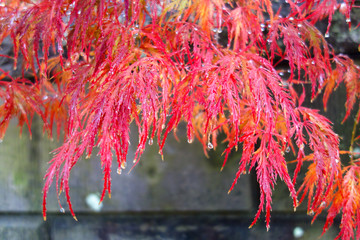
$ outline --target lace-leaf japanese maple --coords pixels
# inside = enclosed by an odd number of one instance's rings
[[[54,180],[59,194],[64,190],[71,214],[76,219],[70,200],[69,179],[71,171],[82,156],[90,157],[94,148],[98,146],[104,180],[101,202],[111,191],[111,167],[116,157],[119,172],[126,167],[130,124],[137,125],[139,137],[134,163],[138,162],[149,140],[157,139],[161,156],[168,135],[182,122],[186,123],[188,143],[197,138],[202,144],[205,152],[217,146],[218,135],[225,136],[224,166],[231,151],[240,151],[239,167],[230,191],[245,173],[255,171],[260,188],[260,204],[251,227],[265,211],[266,225],[269,229],[272,193],[279,177],[287,185],[295,210],[301,200],[308,199],[308,213],[316,218],[326,208],[327,216],[324,231],[328,229],[337,215],[342,216],[338,238],[345,239],[359,238],[360,224],[359,162],[352,148],[358,139],[356,135],[359,112],[355,122],[350,150],[339,150],[339,137],[334,133],[330,122],[316,110],[303,106],[305,99],[315,99],[322,92],[325,109],[335,87],[344,84],[347,90],[345,122],[357,104],[360,93],[359,76],[360,70],[348,56],[336,54],[325,38],[329,31],[333,14],[339,10],[351,27],[351,10],[356,7],[353,0],[340,3],[335,0],[323,1],[305,0],[285,2],[289,12],[283,17],[272,0],[247,1],[205,0],[54,0],[14,0],[5,0],[0,6],[0,43],[7,37],[13,41],[14,56],[1,56],[13,60],[14,68],[21,63],[22,76],[13,76],[2,68],[0,79],[0,138],[3,138],[11,118],[18,118],[20,127],[26,124],[30,127],[33,114],[40,115],[44,123],[44,130],[53,138],[53,129],[65,135],[63,145],[56,150],[46,174],[43,192],[43,215],[46,220],[46,201],[49,188]],[[285,156],[293,154],[296,167],[295,172],[289,172]],[[321,32],[313,24],[323,20],[329,22],[326,33]],[[349,164],[340,163],[340,152],[352,156]],[[300,170],[307,171],[304,180],[297,177]],[[302,187],[295,190],[297,180]],[[26,79],[25,75],[34,77],[32,81]],[[278,66],[288,66],[289,74],[284,68]],[[310,93],[305,90],[309,85]]]

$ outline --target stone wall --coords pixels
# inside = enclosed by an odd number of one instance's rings
[[[271,230],[266,232],[263,216],[254,228],[248,229],[258,205],[258,188],[255,177],[250,174],[241,177],[234,191],[227,194],[236,172],[240,154],[232,154],[223,172],[219,171],[222,165],[221,146],[215,151],[210,152],[210,158],[205,157],[199,142],[187,143],[184,128],[178,130],[179,143],[170,135],[164,151],[164,161],[162,161],[155,143],[147,148],[138,165],[130,173],[131,163],[120,175],[116,173],[116,165],[114,160],[112,180],[112,199],[106,197],[102,205],[98,204],[103,182],[99,159],[95,154],[89,159],[82,158],[74,168],[70,180],[70,192],[74,209],[77,214],[78,222],[73,219],[67,209],[65,198],[61,194],[60,199],[65,209],[65,214],[60,211],[53,185],[49,193],[47,222],[43,221],[41,214],[43,178],[51,156],[50,152],[61,143],[52,142],[42,136],[40,121],[34,119],[32,141],[25,129],[20,139],[16,122],[12,123],[4,140],[0,145],[0,191],[4,194],[0,195],[0,239],[164,239],[260,239],[294,239],[294,232],[304,230],[303,238],[314,239],[321,235],[321,229],[325,221],[321,217],[312,227],[310,223],[311,217],[306,215],[305,204],[294,214],[288,191],[284,185],[279,182],[275,192],[271,224]],[[332,228],[323,239],[330,239],[336,237],[336,229]],[[130,146],[128,162],[132,162],[135,144]],[[132,142],[137,143],[137,138],[133,137]]]

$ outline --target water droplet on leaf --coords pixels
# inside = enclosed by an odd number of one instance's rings
[[[324,201],[322,201],[320,205],[320,207],[325,207],[326,206],[326,202]]]
[[[124,160],[121,164],[121,168],[124,169],[126,168],[126,162]]]
[[[292,21],[295,19],[292,17],[290,17],[289,20]]]
[[[302,24],[300,23],[296,25],[300,28],[301,26],[302,28]]]
[[[314,214],[315,214],[313,210],[310,210],[308,213],[309,216],[314,216]]]
[[[290,148],[289,146],[288,146],[285,151],[287,152],[285,153],[289,153],[291,149]]]

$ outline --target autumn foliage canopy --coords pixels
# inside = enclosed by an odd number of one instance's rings
[[[358,144],[357,130],[360,114],[356,114],[350,149],[339,149],[339,137],[332,129],[331,122],[317,111],[302,104],[307,99],[314,99],[321,95],[325,109],[332,92],[340,85],[344,85],[347,91],[345,121],[349,118],[360,95],[360,68],[347,56],[339,54],[326,42],[333,14],[340,12],[351,29],[351,11],[355,8],[354,1],[287,0],[288,13],[281,16],[281,8],[274,7],[276,1],[264,0],[245,1],[241,0],[42,0],[2,0],[0,6],[0,43],[8,37],[13,41],[14,56],[1,56],[13,60],[14,67],[21,66],[23,75],[15,76],[0,68],[0,140],[4,137],[10,119],[17,118],[21,128],[26,124],[30,128],[32,117],[39,114],[44,123],[44,130],[52,139],[54,128],[57,136],[64,135],[64,144],[55,151],[47,172],[43,192],[43,214],[46,219],[46,200],[49,187],[54,180],[58,193],[65,192],[71,214],[76,218],[70,201],[69,188],[69,173],[82,156],[89,157],[98,145],[104,179],[104,185],[101,200],[111,191],[111,167],[116,156],[119,174],[126,166],[130,123],[137,126],[139,137],[134,163],[138,162],[146,146],[156,140],[161,155],[168,133],[175,132],[180,122],[186,122],[188,143],[196,139],[202,143],[205,152],[217,146],[218,135],[225,136],[221,141],[227,146],[223,154],[225,163],[231,151],[240,151],[239,167],[231,191],[242,175],[255,171],[260,188],[260,204],[252,226],[264,211],[267,227],[269,227],[273,188],[279,177],[287,185],[294,208],[307,199],[308,213],[315,219],[324,210],[327,215],[324,232],[331,226],[336,215],[341,218],[339,239],[360,239],[360,163],[352,149]],[[320,32],[314,25],[321,20],[328,23],[327,32]],[[340,154],[348,154],[350,161],[345,163],[340,160]],[[289,172],[287,165],[296,164],[295,172]],[[300,171],[307,171],[304,179],[297,178]],[[290,154],[293,159],[284,158]],[[301,185],[296,190],[295,183]]]

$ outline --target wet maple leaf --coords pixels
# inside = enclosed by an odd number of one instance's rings
[[[328,18],[328,31],[334,13],[338,10],[349,19],[354,2],[320,1],[309,0],[287,1],[290,10],[287,16],[280,16],[281,9],[275,9],[272,1],[179,0],[167,1],[152,0],[118,1],[92,0],[21,1],[7,1],[0,5],[0,42],[9,36],[13,41],[14,56],[0,56],[12,59],[15,67],[20,60],[24,71],[34,76],[33,82],[1,70],[0,85],[0,140],[4,137],[10,118],[18,117],[19,125],[30,125],[33,114],[40,115],[51,138],[54,124],[58,135],[64,131],[64,144],[57,149],[46,174],[43,192],[43,214],[46,219],[46,199],[49,188],[55,178],[57,193],[64,191],[71,214],[76,218],[70,200],[69,178],[72,169],[83,155],[90,157],[94,148],[98,146],[104,181],[101,202],[107,193],[111,196],[111,167],[116,156],[119,174],[126,166],[131,122],[136,125],[139,136],[134,162],[138,162],[146,146],[156,138],[161,156],[169,132],[175,131],[181,121],[186,122],[188,143],[197,139],[202,143],[205,154],[218,145],[217,140],[221,132],[225,135],[224,166],[230,153],[235,150],[241,152],[238,170],[230,192],[243,173],[255,171],[260,188],[260,205],[251,226],[255,224],[263,212],[269,229],[272,194],[278,179],[284,181],[289,190],[294,208],[307,197],[309,214],[315,218],[328,207],[328,215],[324,230],[331,226],[336,215],[342,214],[339,237],[346,239],[354,238],[353,227],[359,232],[359,203],[358,160],[353,158],[349,166],[341,165],[339,155],[339,138],[332,130],[331,123],[316,110],[301,106],[306,98],[314,99],[324,90],[323,101],[325,106],[335,87],[344,82],[347,90],[345,121],[349,116],[359,97],[359,68],[348,56],[336,55],[314,23]],[[296,168],[294,173],[289,173],[285,156],[290,151],[295,156]],[[306,161],[310,162],[304,180],[297,177]],[[289,77],[284,77],[284,71],[276,68],[280,64],[289,66]],[[305,85],[311,85],[311,96],[303,89],[300,94],[296,89]],[[354,128],[351,146],[357,141],[356,135],[357,119]],[[300,180],[301,186],[297,191],[294,184]],[[353,155],[352,146],[347,154]]]

